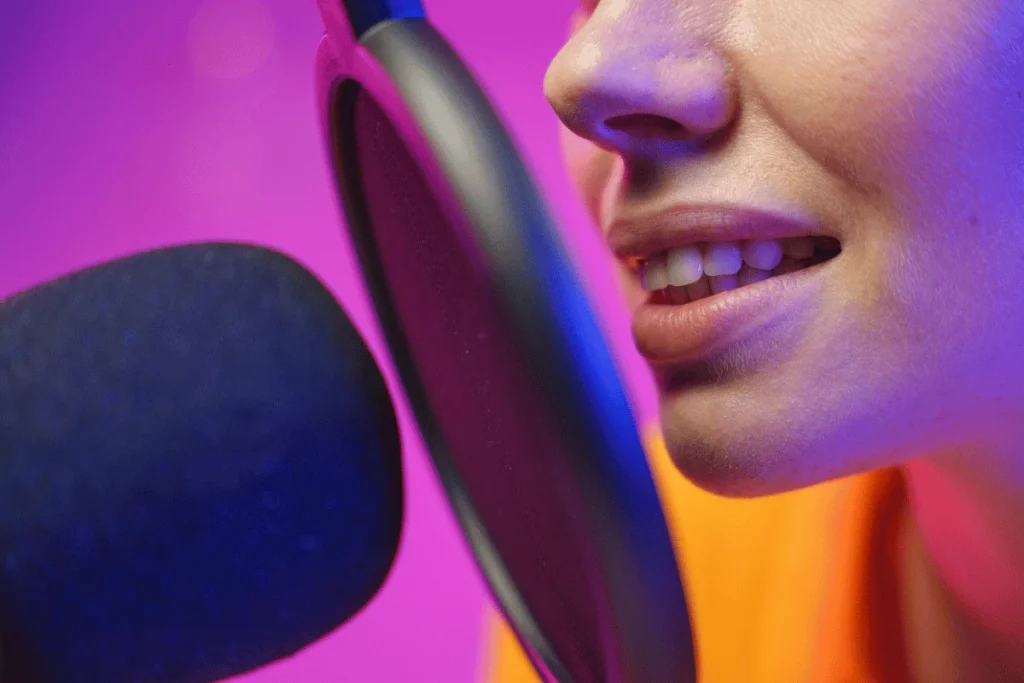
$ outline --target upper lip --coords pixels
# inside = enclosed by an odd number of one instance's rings
[[[656,212],[625,215],[616,218],[607,232],[607,241],[613,253],[623,259],[642,259],[669,249],[704,242],[781,239],[793,237],[825,234],[820,224],[805,214],[795,211],[782,212],[735,205],[711,204],[679,204]]]

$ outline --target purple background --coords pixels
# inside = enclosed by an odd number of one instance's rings
[[[343,234],[314,115],[313,54],[322,30],[314,0],[177,0],[159,3],[117,0],[71,3],[54,0],[1,0],[0,17],[0,296],[87,265],[145,248],[208,239],[250,241],[280,249],[309,267],[334,291],[376,351],[393,389],[397,388]],[[350,681],[468,683],[480,677],[480,648],[486,593],[445,504],[402,397],[395,391],[406,443],[407,517],[400,555],[384,590],[352,622],[292,658],[239,679],[249,683]],[[558,154],[555,120],[542,95],[542,73],[562,42],[573,0],[519,0],[515,2],[426,0],[429,16],[475,71],[508,124],[562,223],[623,363],[641,418],[653,415],[653,400],[634,352],[600,243],[569,188]]]

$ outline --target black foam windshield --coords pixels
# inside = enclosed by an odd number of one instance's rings
[[[386,577],[397,547],[403,514],[399,431],[386,386],[370,352],[332,295],[316,278],[288,258],[266,249],[221,243],[159,250],[108,263],[53,281],[0,303],[0,644],[4,683],[154,683],[217,680],[287,656],[339,626],[371,598]]]
[[[586,586],[583,552],[574,541],[574,518],[583,508],[559,463],[565,462],[565,436],[532,378],[525,348],[521,348],[496,298],[494,284],[460,231],[439,206],[420,169],[378,104],[360,89],[350,102],[354,151],[348,160],[358,167],[349,198],[356,207],[349,217],[359,222],[363,246],[380,263],[380,286],[395,314],[392,331],[403,339],[419,385],[408,389],[432,418],[426,430],[448,484],[461,484],[537,622],[565,665],[577,676],[599,668],[602,661],[597,619]]]

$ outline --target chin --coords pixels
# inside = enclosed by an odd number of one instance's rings
[[[727,435],[706,425],[689,424],[687,420],[667,415],[663,408],[662,413],[666,447],[675,465],[682,475],[701,489],[724,497],[749,498],[779,493],[799,487],[777,473],[778,452],[763,443],[755,445],[748,440],[736,435]]]
[[[782,393],[763,389],[759,391],[716,381],[707,381],[671,391],[662,390],[660,416],[666,448],[679,471],[695,485],[709,492],[726,497],[751,498],[788,492],[873,468],[881,458],[870,457],[846,439],[847,446],[842,446],[850,425],[838,425],[832,420],[824,419],[814,400],[800,400]]]

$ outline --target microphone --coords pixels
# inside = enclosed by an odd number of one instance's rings
[[[367,603],[383,583],[396,553],[403,513],[400,441],[393,404],[374,358],[332,295],[304,268],[272,250],[244,245],[204,244],[160,249],[102,264],[16,294],[0,304],[0,679],[5,683],[197,683],[225,678],[291,655],[346,621]]]

